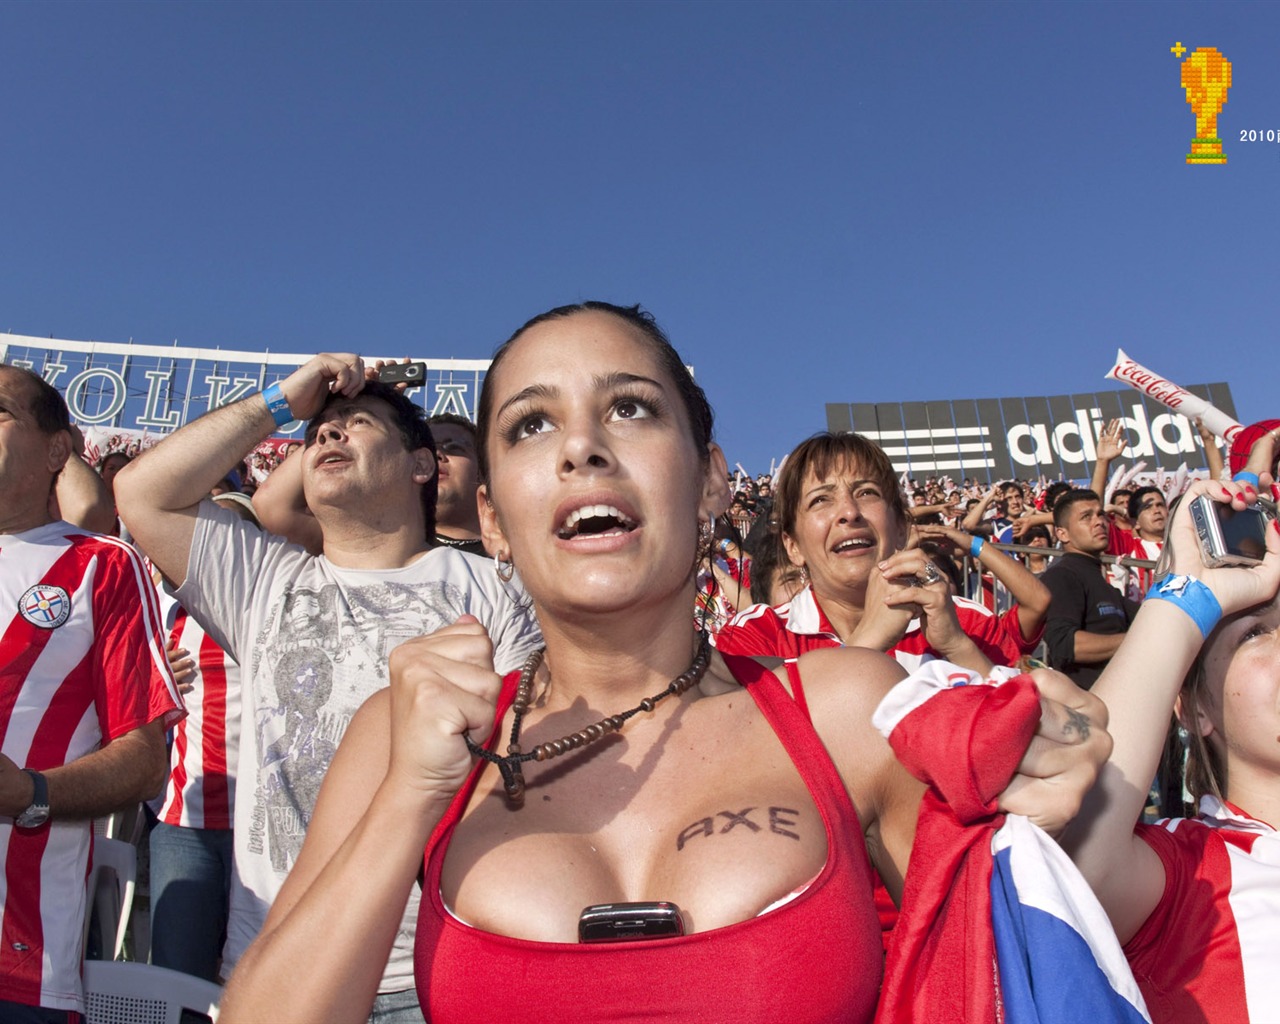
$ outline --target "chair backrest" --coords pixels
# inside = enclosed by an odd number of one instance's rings
[[[129,842],[136,847],[141,841],[145,820],[145,815],[142,804],[134,804],[127,808],[93,820],[93,831],[95,835]]]
[[[101,931],[104,958],[115,959],[121,954],[132,908],[136,884],[137,849],[130,843],[95,835],[93,839],[92,858],[93,865],[87,883],[87,900],[82,948],[87,948],[91,920],[96,912]],[[111,954],[107,958],[108,946]]]
[[[198,1021],[216,1021],[222,988],[208,981],[165,968],[142,963],[101,961],[84,961],[84,982],[86,1002],[86,1024],[194,1024]]]

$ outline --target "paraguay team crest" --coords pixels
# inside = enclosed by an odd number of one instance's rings
[[[69,617],[71,609],[70,597],[66,590],[60,587],[42,584],[29,588],[22,596],[19,602],[19,610],[24,619],[39,628],[53,630],[64,624]]]

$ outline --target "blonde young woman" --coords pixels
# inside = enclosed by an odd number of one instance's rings
[[[1080,818],[1070,828],[1067,845],[1109,914],[1156,1024],[1272,1021],[1280,1005],[1280,769],[1280,542],[1274,523],[1267,526],[1266,557],[1260,566],[1204,568],[1187,506],[1199,494],[1241,512],[1257,498],[1252,483],[1199,482],[1192,486],[1173,515],[1165,547],[1171,573],[1152,588],[1126,638],[1092,690],[1108,704],[1115,750]],[[1159,758],[1170,713],[1174,708],[1192,738],[1187,783],[1198,804],[1199,816],[1134,828]]]
[[[872,866],[898,893],[909,856],[921,786],[903,771],[871,724],[872,710],[903,672],[889,658],[864,650],[817,651],[801,663],[814,725],[799,711],[781,680],[750,659],[725,659],[706,648],[691,619],[695,566],[712,522],[729,504],[724,456],[711,439],[711,410],[664,335],[639,309],[591,303],[549,311],[526,324],[494,357],[479,407],[483,535],[501,573],[513,562],[537,607],[546,653],[503,681],[493,670],[490,640],[473,619],[404,644],[391,655],[391,687],[368,702],[351,724],[327,778],[299,861],[228,990],[222,1020],[364,1020],[404,904],[423,879],[416,962],[421,1005],[428,1020],[868,1021],[875,1005],[883,963],[872,894]],[[1076,710],[1045,698],[1040,729],[1001,803],[1055,828],[1069,817],[1108,747],[1103,730],[1071,728]],[[678,905],[683,936],[599,944],[579,942],[579,918],[586,906],[649,901]],[[1064,689],[1061,694],[1094,719],[1105,711],[1088,695]]]

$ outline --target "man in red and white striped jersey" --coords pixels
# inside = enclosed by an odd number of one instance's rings
[[[1167,502],[1162,491],[1155,486],[1143,486],[1132,492],[1127,503],[1128,518],[1135,525],[1132,532],[1123,530],[1112,520],[1109,527],[1109,540],[1107,553],[1154,561],[1160,558],[1168,512]],[[1137,567],[1125,569],[1115,566],[1120,571],[1112,574],[1111,583],[1124,591],[1131,600],[1141,601],[1152,584],[1153,570]]]
[[[0,865],[0,1020],[42,1022],[76,1020],[83,1011],[80,961],[92,818],[158,794],[166,771],[164,730],[184,713],[164,653],[156,597],[139,554],[126,544],[51,518],[47,503],[56,478],[72,452],[68,411],[59,394],[36,375],[14,366],[0,366]]]
[[[158,589],[164,627],[174,654],[169,661],[184,692],[189,716],[176,727],[170,752],[170,771],[156,823],[150,835],[151,963],[217,982],[228,917],[232,879],[234,790],[240,725],[240,667],[175,599],[167,585]]]

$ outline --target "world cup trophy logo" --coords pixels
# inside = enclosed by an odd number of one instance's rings
[[[1181,65],[1181,83],[1196,119],[1196,137],[1192,139],[1190,152],[1185,159],[1187,164],[1225,164],[1228,158],[1223,154],[1221,140],[1217,136],[1217,120],[1231,84],[1231,63],[1215,48],[1197,48]]]

